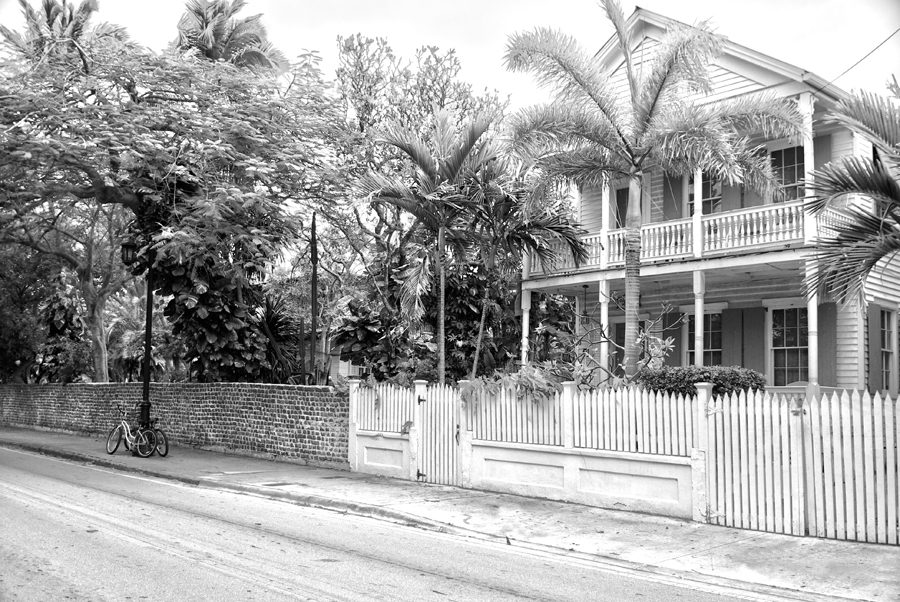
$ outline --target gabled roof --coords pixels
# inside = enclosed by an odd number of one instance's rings
[[[820,76],[732,41],[724,37],[723,57],[741,61],[765,70],[787,82],[794,82],[807,86],[818,99],[835,102],[851,97],[846,91],[832,84]],[[672,23],[686,27],[690,25],[637,6],[626,22],[627,28],[631,31],[645,29],[646,35],[637,34],[635,42],[639,44],[646,38],[657,39]],[[612,35],[600,49],[597,54],[611,71],[618,67],[621,60],[621,55],[618,50],[615,35]]]

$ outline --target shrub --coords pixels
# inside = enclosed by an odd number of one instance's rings
[[[696,395],[697,391],[694,385],[699,382],[710,382],[714,385],[713,396],[724,395],[749,389],[764,390],[766,381],[765,376],[755,370],[739,367],[707,366],[699,367],[695,366],[679,367],[664,366],[658,369],[643,369],[635,375],[634,382],[647,389],[657,390],[689,396]]]

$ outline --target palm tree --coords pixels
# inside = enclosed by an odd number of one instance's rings
[[[180,51],[196,51],[209,60],[223,60],[242,67],[261,68],[282,71],[287,67],[287,60],[267,39],[267,33],[261,21],[262,14],[240,19],[235,16],[246,6],[245,0],[187,0],[186,9],[178,24],[178,36],[174,43],[175,48]]]
[[[859,195],[870,202],[850,203],[838,210],[842,218],[829,226],[830,232],[816,240],[819,271],[808,272],[804,284],[807,295],[817,292],[832,295],[844,303],[861,292],[867,277],[880,263],[900,250],[900,108],[886,98],[867,93],[862,93],[855,97],[842,101],[831,114],[831,120],[845,126],[874,145],[876,152],[872,158],[855,156],[843,157],[840,161],[827,164],[815,172],[812,188],[816,197],[806,205],[815,215],[844,204],[848,197]]]
[[[415,133],[413,129],[395,122],[386,127],[379,141],[396,147],[411,160],[413,167],[411,182],[405,177],[391,177],[372,171],[361,180],[361,190],[375,202],[393,205],[411,214],[416,219],[412,228],[422,227],[435,237],[436,243],[432,253],[423,248],[416,263],[407,270],[403,293],[404,312],[413,324],[425,314],[419,298],[424,288],[429,286],[432,265],[439,278],[437,335],[438,379],[442,385],[445,380],[446,353],[445,344],[445,300],[447,252],[448,243],[459,242],[456,229],[466,201],[459,194],[459,186],[466,177],[477,173],[496,156],[493,144],[479,142],[491,125],[492,117],[486,114],[480,114],[468,120],[459,132],[449,111],[439,109],[434,112],[432,126],[424,138]]]
[[[75,51],[82,62],[83,68],[86,73],[90,71],[88,58],[84,48],[87,42],[107,37],[125,41],[128,36],[123,27],[103,23],[88,29],[88,22],[98,10],[97,0],[84,0],[77,6],[64,0],[43,0],[38,10],[29,5],[27,0],[19,0],[25,19],[25,33],[16,32],[0,25],[0,32],[6,44],[17,54],[33,63],[39,63],[52,57],[64,57]]]
[[[543,189],[527,185],[522,178],[508,176],[508,163],[498,159],[473,176],[465,185],[463,195],[470,203],[468,209],[471,214],[471,228],[475,233],[480,260],[480,270],[489,278],[498,268],[498,257],[520,258],[525,253],[534,253],[546,271],[560,256],[551,244],[555,240],[568,250],[574,259],[576,267],[587,259],[587,252],[580,238],[582,230],[570,222],[560,207],[552,205],[541,206],[527,197],[534,191]],[[489,306],[490,287],[485,286],[478,332],[470,379],[474,380],[477,375]],[[509,266],[499,266],[514,270],[519,265],[515,261]]]
[[[513,143],[520,150],[538,158],[547,171],[583,186],[601,186],[611,177],[627,177],[629,189],[625,223],[625,372],[629,377],[636,372],[638,355],[641,231],[641,190],[643,174],[652,167],[683,176],[698,168],[732,184],[742,181],[764,194],[771,194],[778,186],[768,160],[749,139],[748,133],[760,133],[768,137],[799,136],[801,119],[795,105],[771,95],[750,95],[703,104],[692,101],[692,94],[712,91],[708,66],[721,51],[722,39],[710,32],[704,23],[694,27],[672,24],[652,56],[637,73],[635,51],[638,31],[628,26],[617,0],[600,0],[615,30],[614,40],[623,58],[628,97],[622,98],[598,55],[586,53],[571,36],[543,28],[510,37],[506,57],[508,70],[533,73],[538,83],[556,93],[551,104],[524,109],[514,120]]]

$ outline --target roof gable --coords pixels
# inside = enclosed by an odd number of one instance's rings
[[[697,96],[696,100],[710,101],[765,89],[780,90],[786,96],[805,91],[814,91],[819,99],[835,102],[849,96],[846,92],[828,82],[819,76],[729,40],[726,36],[722,54],[712,65],[713,94],[709,96]],[[653,49],[673,23],[687,28],[691,26],[681,22],[638,7],[627,20],[626,25],[630,31],[635,32],[634,67],[636,73],[640,73],[640,67],[649,62]],[[627,94],[623,59],[618,47],[616,37],[611,36],[596,55],[612,76],[612,83],[617,90]]]

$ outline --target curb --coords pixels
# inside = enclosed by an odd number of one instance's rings
[[[335,499],[313,494],[305,495],[234,483],[187,477],[171,473],[144,469],[84,454],[19,442],[0,441],[0,447],[18,449],[52,457],[86,463],[110,469],[179,482],[199,487],[231,491],[325,510],[388,521],[429,531],[492,542],[498,545],[511,545],[522,550],[567,557],[575,561],[598,565],[618,573],[636,573],[654,581],[685,587],[696,584],[703,590],[731,596],[739,596],[749,600],[793,600],[804,602],[827,600],[835,602],[863,602],[859,598],[825,595],[698,573],[672,570],[604,555],[593,555],[569,550],[565,548],[519,540],[510,540],[507,536],[476,531],[377,506]]]

